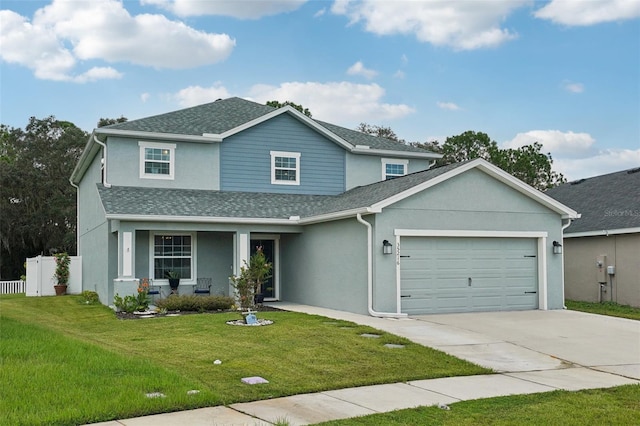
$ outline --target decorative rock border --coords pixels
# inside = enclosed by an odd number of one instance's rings
[[[257,319],[255,324],[246,324],[244,320],[240,319],[238,320],[234,320],[228,321],[225,323],[229,325],[242,326],[247,326],[251,327],[260,326],[264,326],[273,324],[273,321],[265,319]]]

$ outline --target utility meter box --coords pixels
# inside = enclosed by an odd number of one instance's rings
[[[597,269],[596,274],[598,284],[599,283],[607,283],[608,279],[607,280],[606,265],[606,255],[601,255],[596,257],[596,265]]]
[[[615,266],[611,265],[609,266],[607,266],[607,274],[611,276],[611,275],[615,275]]]

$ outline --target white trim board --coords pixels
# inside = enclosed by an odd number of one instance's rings
[[[564,238],[578,238],[582,237],[603,236],[619,235],[628,234],[640,233],[640,226],[635,228],[626,228],[605,230],[589,231],[570,233],[565,232]]]
[[[457,237],[470,238],[474,237],[483,238],[538,238],[547,237],[548,233],[545,231],[493,231],[471,230],[433,230],[411,229],[394,229],[394,235],[399,236],[413,236],[436,237]]]

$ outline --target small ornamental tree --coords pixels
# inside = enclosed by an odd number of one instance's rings
[[[70,256],[65,252],[63,253],[59,253],[54,255],[56,264],[56,268],[54,274],[58,285],[68,285],[70,273],[69,267],[70,263]]]
[[[262,287],[265,281],[271,277],[272,263],[268,262],[263,250],[263,247],[259,246],[253,256],[251,256],[248,267],[249,276],[253,283],[254,287],[254,294],[262,293],[264,289]]]
[[[255,296],[263,291],[262,286],[271,276],[272,267],[272,263],[268,262],[262,247],[257,247],[256,253],[249,258],[249,263],[241,267],[239,276],[230,276],[231,284],[236,291],[239,301],[241,309],[249,309],[255,306]]]
[[[240,276],[231,276],[230,279],[231,284],[235,290],[240,307],[243,310],[248,310],[254,306],[254,297],[253,286],[249,276],[247,267],[242,266],[240,270]]]

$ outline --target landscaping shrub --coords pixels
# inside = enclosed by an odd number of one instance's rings
[[[167,298],[156,301],[156,306],[161,309],[165,309],[168,311],[206,311],[229,310],[234,304],[234,299],[227,296],[208,296],[186,295],[172,295]]]
[[[98,292],[86,290],[81,293],[82,301],[83,304],[99,304],[100,302]]]

